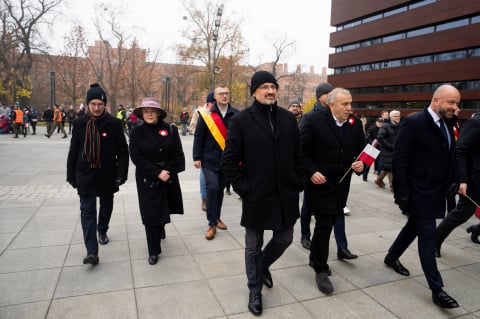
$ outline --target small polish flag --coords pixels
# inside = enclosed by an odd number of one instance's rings
[[[477,206],[474,215],[475,213],[475,215],[479,220],[480,218],[480,207]]]
[[[358,158],[358,160],[362,161],[364,164],[369,166],[373,164],[375,160],[378,156],[380,152],[380,151],[370,144],[367,144],[363,150],[362,151]]]

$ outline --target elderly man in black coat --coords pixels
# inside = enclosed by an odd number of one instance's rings
[[[392,268],[401,275],[408,276],[409,272],[399,261],[400,257],[418,235],[418,251],[422,268],[429,286],[432,291],[433,302],[443,308],[453,308],[458,307],[458,303],[442,289],[443,281],[437,266],[434,252],[436,245],[436,223],[435,219],[444,217],[446,208],[446,191],[451,183],[455,143],[452,133],[453,124],[452,119],[456,105],[460,102],[460,93],[456,88],[450,85],[442,85],[434,92],[430,105],[423,110],[404,119],[398,133],[393,155],[393,188],[395,201],[404,214],[408,215],[408,220],[389,249],[384,261],[386,265]]]
[[[292,242],[294,225],[299,215],[299,193],[303,187],[303,170],[298,127],[294,114],[278,106],[276,101],[278,84],[273,75],[265,71],[257,71],[251,79],[251,93],[254,98],[253,104],[230,119],[225,150],[222,157],[221,168],[230,181],[234,189],[242,198],[242,210],[241,225],[245,227],[245,258],[248,286],[250,291],[248,308],[255,315],[260,315],[263,309],[261,292],[263,284],[271,288],[273,283],[269,268],[283,253]],[[273,237],[262,250],[264,230],[273,230]]]
[[[307,119],[301,131],[301,141],[305,162],[305,170],[307,181],[304,194],[306,203],[314,214],[316,220],[310,253],[310,264],[315,269],[317,286],[323,292],[327,294],[333,292],[333,287],[328,277],[331,273],[327,260],[329,253],[329,241],[332,228],[337,218],[343,217],[343,209],[346,205],[350,186],[352,170],[359,174],[363,171],[364,167],[363,163],[357,159],[365,145],[364,135],[361,121],[352,114],[352,97],[348,90],[341,88],[336,88],[330,92],[327,101],[329,107],[313,113]]]
[[[83,263],[95,265],[99,263],[98,250],[98,243],[107,244],[109,240],[107,234],[108,227],[113,208],[114,193],[119,190],[119,186],[127,180],[129,160],[128,147],[121,122],[106,112],[107,97],[105,91],[96,83],[91,85],[86,97],[86,102],[88,111],[85,116],[77,118],[73,123],[73,128],[67,162],[67,181],[77,190],[80,200],[81,220],[84,240],[88,255],[84,258]],[[97,196],[100,198],[100,204],[97,229]],[[97,242],[97,230],[99,237]]]

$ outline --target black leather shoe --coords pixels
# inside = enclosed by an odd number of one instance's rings
[[[334,290],[333,286],[331,282],[328,277],[328,274],[325,272],[318,272],[320,273],[316,273],[316,282],[318,287],[320,291],[326,294],[329,294],[333,292]]]
[[[443,308],[455,308],[459,307],[457,301],[450,296],[445,292],[445,291],[441,290],[438,292],[433,292],[432,290],[432,299],[435,304]]]
[[[353,259],[357,259],[358,257],[358,255],[353,254],[346,248],[344,249],[339,249],[337,253],[337,256],[339,260],[343,260],[346,259],[350,260]]]
[[[301,238],[301,243],[302,247],[308,250],[310,250],[311,246],[311,242],[310,238],[309,238],[305,236]]]
[[[480,244],[480,242],[478,238],[480,235],[480,226],[478,225],[473,225],[471,226],[470,226],[466,229],[467,233],[471,233],[471,238],[472,242],[477,243],[475,244]]]
[[[106,245],[109,241],[109,239],[107,235],[105,234],[107,233],[103,234],[99,233],[98,236],[98,243],[102,245]]]
[[[99,263],[99,259],[98,255],[87,255],[83,260],[83,264],[87,264],[96,265]]]
[[[155,265],[157,263],[158,259],[158,255],[151,255],[150,257],[149,255],[148,262],[151,265]]]
[[[405,276],[409,276],[409,271],[402,265],[398,259],[394,260],[390,258],[388,254],[384,259],[384,263],[391,268],[393,268],[394,271],[401,275]]]
[[[256,316],[260,316],[263,313],[262,297],[261,293],[256,293],[252,291],[250,291],[249,297],[248,308],[251,313]]]
[[[271,288],[273,287],[273,282],[271,274],[268,269],[267,269],[263,276],[263,283],[266,287]]]
[[[311,259],[309,262],[309,266],[315,269],[314,264],[314,263]],[[331,276],[332,274],[332,272],[330,268],[328,268],[328,270],[326,272],[328,276]]]

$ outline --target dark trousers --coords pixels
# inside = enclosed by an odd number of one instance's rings
[[[288,228],[280,230],[273,230],[273,235],[271,239],[267,244],[263,250],[262,249],[264,241],[264,230],[259,230],[246,227],[245,240],[245,262],[247,279],[249,289],[257,293],[261,292],[263,285],[263,276],[265,272],[284,252],[293,241],[293,226]]]
[[[418,235],[418,251],[422,268],[430,289],[437,289],[443,287],[443,281],[437,266],[434,251],[436,243],[436,224],[435,219],[421,219],[413,216],[409,216],[406,224],[402,229],[388,251],[388,255],[394,260],[399,259],[400,257],[414,240]]]
[[[337,246],[338,249],[344,249],[348,248],[348,243],[345,230],[345,216],[342,214],[337,216],[334,226],[334,233]],[[300,221],[301,227],[301,234],[302,238],[305,237],[310,238],[311,234],[310,228],[311,218],[311,212],[304,199],[301,211]]]
[[[159,226],[145,225],[145,228],[147,241],[149,256],[157,255],[161,254],[162,250],[161,249],[161,237],[162,231],[164,228],[164,226]]]
[[[455,208],[450,211],[442,222],[438,226],[436,230],[436,237],[437,245],[440,246],[443,242],[454,229],[468,220],[475,212],[476,206],[465,197],[464,196],[460,196],[458,203]]]
[[[97,229],[100,234],[105,234],[107,231],[113,208],[113,201],[114,195],[110,194],[105,196],[100,196],[100,206],[98,218],[98,227],[97,224],[97,211],[96,207],[97,201],[95,195],[91,196],[80,196],[80,201],[81,221],[83,232],[84,241],[88,255],[98,255]]]
[[[207,196],[206,201],[206,213],[209,226],[215,226],[220,218],[224,194],[223,192],[227,182],[225,175],[221,171],[217,172],[209,169],[202,168],[204,175],[205,179]]]
[[[329,242],[332,229],[336,219],[338,215],[331,215],[315,214],[315,225],[310,252],[310,261],[313,262],[315,272],[327,272],[329,268],[327,261],[329,253]]]

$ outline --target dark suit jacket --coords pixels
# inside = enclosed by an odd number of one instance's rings
[[[464,125],[461,131],[456,145],[455,158],[455,179],[457,183],[467,183],[467,194],[479,204],[480,198],[480,118],[480,113],[477,113],[473,118],[468,120]]]
[[[455,146],[455,140],[452,133],[453,122],[450,121],[446,123],[451,135],[451,142],[450,146],[438,126],[426,109],[405,118],[402,122],[398,133],[394,149],[392,166],[394,195],[396,200],[408,199],[406,213],[421,218],[443,218],[446,210],[445,199],[446,191],[452,180],[453,157]]]
[[[307,118],[302,128],[301,135],[301,143],[305,161],[306,184],[304,196],[308,206],[313,212],[322,214],[331,215],[343,213],[343,207],[345,207],[349,191],[352,171],[351,169],[340,184],[339,182],[342,177],[349,169],[365,146],[365,140],[361,122],[356,116],[351,116],[344,125],[344,139],[340,138],[340,129],[336,124],[332,114],[329,108],[324,109],[314,112]],[[321,185],[315,185],[310,180],[311,176],[317,171],[326,176],[326,183]]]
[[[234,116],[230,120],[225,150],[222,157],[221,169],[231,182],[233,188],[242,198],[242,212],[241,225],[247,227],[255,229],[281,229],[293,226],[299,216],[299,193],[303,188],[303,181],[304,177],[299,139],[299,132],[295,116],[286,110],[274,105],[276,129],[273,133],[265,114],[259,109],[268,107],[255,102],[252,106]]]

